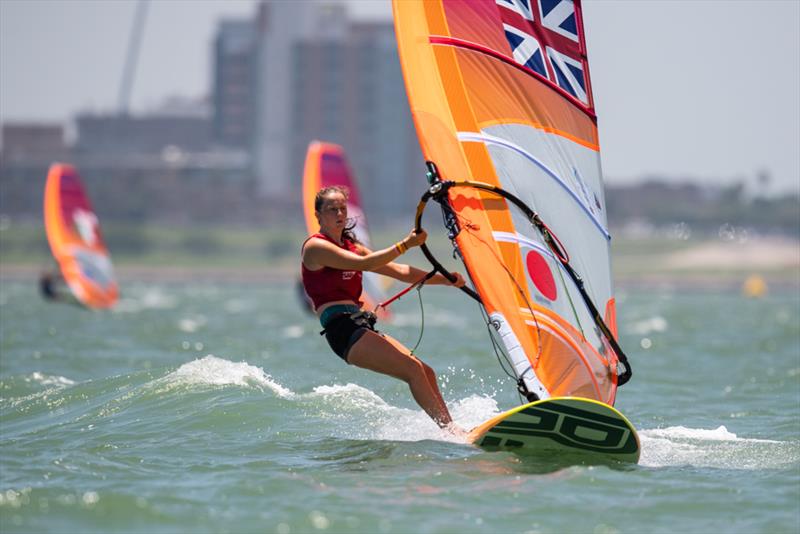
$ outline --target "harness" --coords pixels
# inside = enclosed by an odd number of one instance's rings
[[[320,317],[320,321],[323,328],[319,335],[325,335],[329,325],[339,318],[345,316],[349,316],[353,323],[360,327],[374,329],[377,319],[376,314],[367,310],[361,310],[358,306],[347,304],[339,304],[328,307],[324,310]]]

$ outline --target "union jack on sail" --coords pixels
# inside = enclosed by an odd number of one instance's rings
[[[521,65],[531,70],[570,95],[589,108],[593,107],[584,45],[579,34],[577,24],[576,6],[573,0],[496,0],[506,37],[510,46],[514,60]]]

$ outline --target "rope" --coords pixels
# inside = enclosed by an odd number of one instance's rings
[[[466,230],[472,237],[476,239],[488,248],[494,258],[503,269],[516,288],[518,293],[523,299],[530,314],[533,319],[537,334],[537,354],[535,360],[531,365],[535,366],[542,354],[541,337],[541,330],[535,314],[533,310],[533,306],[530,302],[524,290],[508,267],[498,255],[496,250],[492,246],[471,230],[474,224],[463,216],[458,215],[459,223],[463,220],[467,223],[460,226],[462,231]]]
[[[574,304],[569,288],[566,283],[564,279],[563,274],[560,268],[556,269],[564,289],[574,317],[578,325],[584,342],[586,341],[586,338],[583,326],[577,311]]]
[[[541,233],[546,243],[567,271],[578,290],[597,327],[617,356],[625,371],[621,375],[617,369],[617,385],[622,386],[630,380],[632,373],[627,357],[615,337],[606,324],[584,287],[583,281],[569,264],[569,255],[558,238],[530,207],[512,193],[490,184],[465,181],[461,182],[441,181],[435,163],[427,160],[428,176],[431,186],[421,199],[416,212],[416,227],[420,229],[422,213],[429,198],[435,198],[444,210],[447,205],[441,198],[452,187],[472,187],[494,193],[515,205],[524,212],[530,221]],[[423,244],[421,247],[425,255],[434,266],[449,278],[453,277],[437,261]],[[482,302],[480,296],[472,290],[462,287],[465,292],[476,301]],[[577,312],[568,289],[567,291],[571,307],[577,319]],[[462,228],[450,231],[452,240]],[[521,290],[529,311],[533,312],[532,307]],[[582,323],[578,320],[581,333],[585,340]],[[558,270],[562,283],[566,287],[563,274]],[[449,215],[455,215],[457,221],[460,216],[450,211]],[[538,322],[534,316],[537,332],[539,329]],[[504,264],[500,261],[506,270],[507,274],[511,274]],[[538,351],[541,353],[541,344]],[[521,289],[517,283],[517,289]]]
[[[417,288],[418,295],[420,307],[421,322],[420,327],[420,333],[417,341],[413,349],[411,349],[410,354],[414,355],[422,340],[424,332],[425,320],[424,309],[423,302],[421,294],[422,288],[425,284],[420,284]]]
[[[513,369],[513,365],[508,361],[508,357],[505,353],[499,346],[495,338],[495,334],[493,332],[493,327],[492,323],[483,307],[479,305],[479,308],[484,318],[492,345],[496,357],[501,368],[509,378],[511,378],[516,381],[517,379],[513,372],[508,370],[507,366]],[[500,358],[502,353],[502,359]]]

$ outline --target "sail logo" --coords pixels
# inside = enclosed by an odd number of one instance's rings
[[[513,55],[516,62],[530,69],[544,77],[548,77],[548,72],[544,61],[544,57],[539,43],[535,37],[520,30],[509,24],[503,24],[507,40],[511,46]]]
[[[554,49],[547,47],[547,55],[554,72],[558,86],[565,90],[585,104],[588,104],[583,66],[581,62],[561,53]]]
[[[533,71],[583,103],[589,105],[585,63],[576,21],[577,17],[574,4],[571,0],[496,0],[503,24],[503,29],[514,59],[519,64]]]
[[[573,0],[518,0],[496,0],[497,5],[514,12],[529,21],[537,20],[534,11],[538,16],[542,26],[575,42],[579,42],[579,37],[577,29],[575,8]]]
[[[108,256],[83,249],[74,249],[74,256],[80,270],[84,277],[97,285],[102,289],[106,290],[112,287],[114,283],[114,278],[112,266]]]
[[[529,277],[538,291],[542,295],[549,301],[555,301],[558,297],[557,285],[547,260],[541,254],[535,250],[530,250],[525,256],[525,263]]]
[[[590,190],[577,167],[573,167],[573,173],[576,183],[578,184],[580,193],[582,198],[580,200],[588,211],[590,211],[592,215],[597,216],[602,210],[602,206],[596,194]]]
[[[577,43],[579,39],[577,28],[574,2],[571,0],[542,0],[538,1],[539,11],[542,17],[542,25],[548,29],[572,40]]]
[[[76,230],[83,241],[89,246],[94,246],[97,241],[97,236],[96,229],[98,224],[98,220],[94,213],[78,208],[73,213],[72,217]]]

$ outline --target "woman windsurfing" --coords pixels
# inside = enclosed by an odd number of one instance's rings
[[[373,252],[358,242],[351,231],[353,227],[347,216],[348,189],[340,186],[322,188],[315,196],[315,213],[320,225],[320,232],[308,237],[302,246],[302,282],[324,329],[324,334],[333,351],[347,363],[400,379],[407,383],[416,402],[440,427],[455,434],[464,434],[463,430],[455,425],[439,390],[434,370],[414,355],[401,343],[390,336],[374,329],[375,315],[364,308],[359,300],[362,290],[362,271],[372,271],[410,284],[419,280],[427,273],[412,266],[392,262],[411,247],[422,245],[427,236],[424,231],[411,233],[393,246]],[[465,283],[461,274],[455,273],[457,279],[453,284],[440,274],[434,275],[427,283],[461,287]]]

